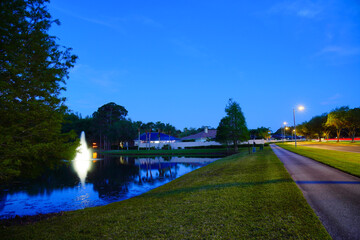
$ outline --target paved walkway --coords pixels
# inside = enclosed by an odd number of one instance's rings
[[[351,152],[360,153],[360,145],[346,146],[342,145],[328,144],[313,144],[315,143],[310,144],[302,143],[301,142],[297,144],[300,146],[303,146],[315,148],[331,150],[342,151],[347,152]]]
[[[348,174],[310,159],[288,151],[272,144],[270,145],[274,152],[283,163],[288,171],[303,193],[308,203],[313,209],[333,239],[360,239],[360,178]]]

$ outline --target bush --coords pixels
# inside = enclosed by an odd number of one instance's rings
[[[168,144],[164,144],[166,145],[163,145],[162,149],[165,150],[171,150],[171,146]]]

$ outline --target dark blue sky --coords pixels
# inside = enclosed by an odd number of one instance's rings
[[[114,102],[125,107],[129,112],[129,118],[135,120],[171,123],[179,129],[209,125],[216,128],[223,115],[228,99],[232,98],[239,103],[245,115],[249,128],[270,127],[274,131],[285,121],[292,123],[292,109],[301,104],[307,109],[296,115],[298,123],[343,105],[360,107],[360,2],[356,0],[320,1],[190,1],[86,1],[52,0],[49,6],[52,17],[60,19],[62,26],[53,26],[51,33],[57,36],[60,44],[73,48],[73,53],[80,57],[71,73],[65,94],[69,108],[85,116],[91,114],[104,104]]]

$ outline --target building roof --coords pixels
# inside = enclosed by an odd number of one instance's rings
[[[141,136],[140,134],[140,140],[143,141],[149,140],[152,141],[158,141],[159,139],[159,133],[157,132],[153,132],[149,133],[143,133]],[[179,139],[172,136],[166,135],[168,134],[160,133],[160,141],[169,141],[179,140]],[[147,134],[147,138],[146,139],[146,134]],[[137,140],[139,139],[134,139]]]
[[[206,138],[214,139],[216,136],[217,130],[215,129],[209,129],[207,133],[205,133],[205,131],[195,134],[181,138],[181,140],[203,139]]]

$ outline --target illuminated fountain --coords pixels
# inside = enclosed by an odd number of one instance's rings
[[[87,144],[85,138],[85,134],[83,130],[81,133],[80,140],[80,144],[78,148],[77,149],[77,153],[73,163],[74,168],[78,175],[80,179],[82,185],[84,185],[87,174],[87,173],[90,169],[91,165],[91,151],[88,149]]]

